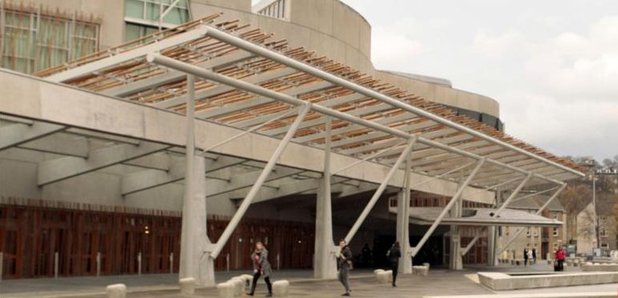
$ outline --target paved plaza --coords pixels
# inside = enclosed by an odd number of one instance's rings
[[[429,276],[401,275],[397,288],[378,283],[369,270],[357,270],[353,272],[351,281],[352,297],[412,297],[463,295],[525,294],[549,293],[579,293],[592,291],[610,293],[616,293],[618,284],[511,291],[494,292],[477,283],[475,273],[479,271],[526,272],[539,272],[548,271],[552,268],[546,264],[537,264],[529,267],[504,265],[496,267],[469,267],[462,271],[453,271],[442,269],[432,269]],[[52,279],[35,279],[5,280],[0,283],[0,298],[17,297],[105,297],[104,290],[106,285],[121,282],[127,284],[129,292],[128,297],[187,297],[180,295],[176,281],[177,276],[170,274],[154,274],[156,275],[128,276],[80,277]],[[317,281],[311,278],[312,272],[308,270],[276,271],[272,279],[287,279],[291,281],[290,297],[340,297],[343,287],[335,280]],[[216,289],[212,288],[197,289],[195,297],[217,297]],[[246,272],[222,272],[217,274],[218,282]],[[261,280],[256,293],[256,297],[263,297],[267,292]],[[579,271],[578,268],[568,268],[572,271]]]

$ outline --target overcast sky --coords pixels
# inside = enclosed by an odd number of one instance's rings
[[[372,60],[377,68],[436,76],[451,80],[454,87],[486,95],[498,100],[501,106],[501,118],[505,123],[507,133],[559,155],[592,156],[599,160],[618,155],[618,1],[612,0],[546,0],[542,1],[524,0],[344,0],[349,5],[361,13],[372,26]]]

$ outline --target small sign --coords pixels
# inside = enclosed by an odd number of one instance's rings
[[[595,172],[596,175],[618,175],[618,168],[607,168],[603,169],[597,170]]]

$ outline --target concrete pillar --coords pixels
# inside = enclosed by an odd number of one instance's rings
[[[404,190],[397,194],[397,216],[396,239],[400,244],[402,257],[399,262],[399,272],[406,274],[412,273],[412,267],[411,250],[409,238],[409,216],[410,196],[410,192]]]
[[[314,254],[314,277],[318,279],[332,279],[336,278],[337,272],[335,254],[336,248],[333,241],[332,220],[331,187],[330,143],[330,136],[331,122],[329,118],[327,122],[327,141],[325,149],[324,171],[322,180],[318,189],[316,207],[316,222]]]
[[[205,174],[205,161],[204,157],[195,156],[193,159],[193,180],[190,193],[185,195],[183,206],[180,262],[179,275],[179,279],[190,278],[195,278],[197,286],[214,286],[214,261],[210,256],[208,252],[213,248],[207,235],[206,185]]]
[[[452,225],[450,228],[450,253],[449,268],[452,270],[463,270],[463,259],[461,253],[462,252],[461,243],[460,230],[458,226]],[[462,213],[462,209],[463,201],[459,199],[451,211],[451,216],[457,217],[461,217]]]
[[[496,252],[498,236],[497,234],[498,226],[491,226],[487,228],[487,254],[488,266],[497,266],[499,257]],[[499,187],[496,191],[495,199],[497,208],[503,204],[505,199],[502,192]]]
[[[498,262],[495,250],[496,246],[495,247],[497,235],[497,227],[493,226],[489,226],[487,229],[487,258],[488,266],[497,266]]]

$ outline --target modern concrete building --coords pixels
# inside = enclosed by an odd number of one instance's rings
[[[212,1],[188,0],[38,1],[24,4],[4,2],[0,8],[2,39],[0,122],[0,237],[4,278],[167,272],[178,272],[181,277],[195,277],[203,285],[213,284],[214,270],[250,268],[249,255],[256,240],[268,245],[275,268],[313,268],[316,278],[334,278],[335,239],[347,239],[362,265],[381,266],[378,256],[363,264],[362,247],[366,244],[380,257],[395,239],[403,245],[402,272],[410,272],[413,257],[461,269],[464,262],[494,262],[499,225],[559,227],[560,221],[539,217],[564,187],[564,181],[582,175],[579,166],[505,134],[495,99],[453,88],[448,80],[374,69],[370,59],[371,30],[364,17],[337,0],[281,0],[264,2],[253,8],[249,0]],[[534,191],[541,203],[534,215],[508,208],[524,192]],[[415,218],[414,208],[434,206],[432,218]]]

